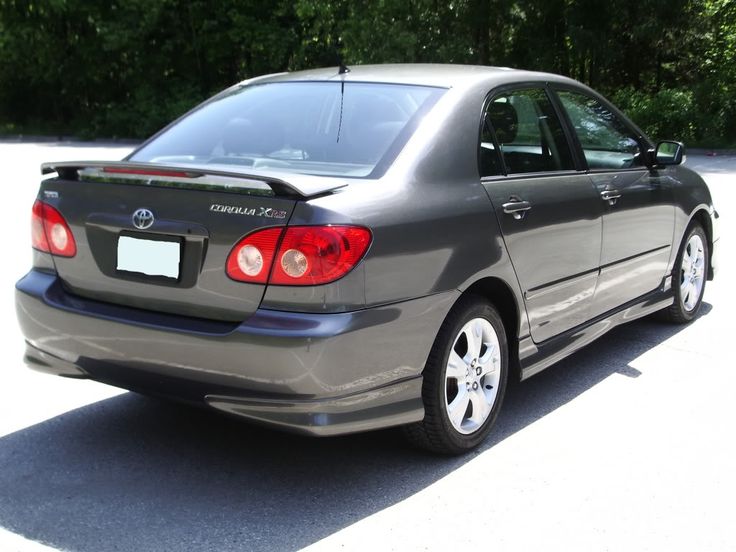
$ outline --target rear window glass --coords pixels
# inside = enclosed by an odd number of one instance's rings
[[[409,138],[423,116],[443,93],[444,89],[430,87],[369,83],[344,83],[339,82],[286,82],[249,85],[235,90],[205,104],[134,153],[130,160],[176,164],[198,164],[231,165],[312,174],[357,177],[374,177],[385,171]]]

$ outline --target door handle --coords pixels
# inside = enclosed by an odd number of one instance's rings
[[[513,215],[514,219],[519,220],[523,218],[526,212],[531,209],[531,205],[528,201],[524,201],[517,198],[510,198],[510,201],[502,205],[504,213]]]
[[[604,201],[608,201],[609,205],[614,205],[621,196],[621,193],[617,190],[605,190],[601,192],[601,197]]]

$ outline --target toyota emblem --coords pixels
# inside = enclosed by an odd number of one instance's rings
[[[132,219],[133,225],[137,228],[143,230],[150,228],[153,224],[155,219],[153,214],[149,209],[141,208],[136,210],[133,214]]]

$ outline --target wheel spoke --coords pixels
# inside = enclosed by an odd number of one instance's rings
[[[480,354],[482,343],[482,329],[479,322],[477,321],[465,328],[465,334],[468,346],[468,350],[465,358],[477,358]]]
[[[692,268],[692,260],[688,257],[683,257],[682,266],[682,272],[688,275]]]
[[[498,354],[498,343],[493,341],[487,341],[483,344],[487,347],[482,357],[479,357],[479,363],[483,364],[487,362],[491,359]]]
[[[472,403],[472,414],[470,418],[472,420],[477,424],[480,425],[484,422],[490,412],[491,408],[487,401],[486,396],[480,388],[470,392],[470,400]]]
[[[696,277],[703,277],[705,268],[704,263],[704,259],[698,259],[698,260],[695,264],[695,271],[694,273]]]
[[[450,353],[446,373],[447,377],[457,380],[464,379],[466,375],[467,365],[464,359],[453,350]]]
[[[697,254],[699,246],[699,240],[697,236],[693,236],[688,243],[686,250],[687,257],[690,262],[694,262],[697,258]]]
[[[451,403],[448,406],[448,413],[451,421],[456,428],[460,428],[465,415],[470,398],[468,391],[467,391],[464,386],[458,388],[458,393]]]
[[[683,295],[683,302],[687,310],[691,310],[693,307],[696,300],[694,299],[695,291],[695,287],[692,282],[688,280],[686,292]]]
[[[491,374],[496,371],[496,366],[493,358],[490,358],[484,362],[479,363],[478,365],[481,369],[480,377]]]
[[[481,369],[480,376],[485,376],[494,373],[498,367],[499,357],[498,353],[493,353],[495,354],[486,355],[480,360],[478,365]]]
[[[689,291],[691,285],[690,280],[688,276],[686,276],[681,284],[680,288],[681,296],[682,300],[684,301]]]

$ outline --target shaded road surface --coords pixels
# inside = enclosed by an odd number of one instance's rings
[[[29,266],[27,218],[37,185],[36,163],[57,158],[120,158],[126,150],[0,144],[2,167],[21,167],[5,177],[11,244],[0,280],[0,302],[3,330],[0,421],[0,550],[33,550],[42,546],[79,551],[214,550],[290,550],[310,546],[317,550],[428,550],[479,545],[488,550],[724,550],[736,548],[733,515],[736,402],[732,397],[736,382],[730,332],[736,274],[727,253],[734,236],[734,158],[692,158],[688,162],[707,174],[723,217],[723,261],[718,280],[707,285],[704,315],[689,327],[668,326],[646,319],[614,330],[600,341],[527,382],[511,387],[494,437],[479,451],[462,458],[438,458],[407,448],[396,431],[318,440],[261,430],[212,413],[161,402],[90,382],[69,381],[30,372],[21,363],[22,345],[12,306],[12,284]]]

